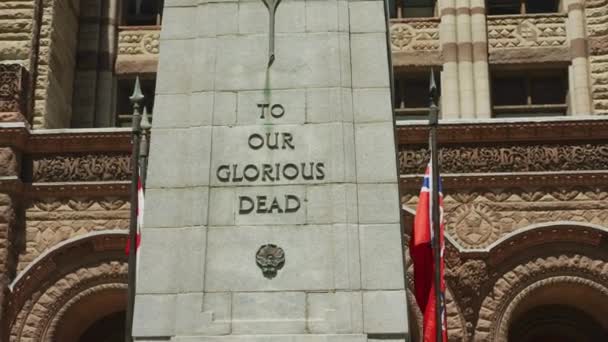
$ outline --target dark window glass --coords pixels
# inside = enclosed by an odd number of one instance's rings
[[[531,98],[532,104],[564,104],[566,101],[566,86],[562,77],[540,77],[531,79]]]
[[[528,0],[526,3],[526,13],[553,13],[558,11],[558,1],[552,0]]]
[[[406,80],[403,89],[403,99],[404,107],[409,108],[428,107],[429,103],[429,85],[428,81],[418,80]]]
[[[552,13],[557,12],[559,8],[559,0],[526,0],[522,1],[518,0],[487,0],[487,10],[489,15],[502,15],[521,14]]]
[[[429,103],[429,81],[424,79],[423,77],[417,78],[409,78],[397,78],[395,82],[395,106],[398,108],[413,108],[428,107]]]
[[[125,10],[125,25],[132,26],[137,26],[160,25],[161,21],[164,0],[128,0]]]
[[[487,3],[488,8],[487,9],[489,15],[500,15],[517,14],[521,14],[521,4],[519,0],[488,0]]]
[[[434,17],[434,12],[435,0],[402,0],[403,6],[404,6],[403,11],[403,17],[409,18],[424,17]]]
[[[397,16],[397,3],[400,1],[394,0],[388,0],[389,10],[389,14],[390,18],[396,18]]]
[[[525,105],[527,102],[525,83],[525,79],[522,77],[495,77],[492,81],[492,88],[493,104],[498,106],[509,105]]]
[[[515,71],[508,72],[504,71],[492,76],[492,96],[494,117],[502,118],[509,117],[554,116],[561,116],[567,114],[567,98],[568,84],[566,71],[562,69],[550,69],[545,70]]]
[[[397,119],[427,119],[430,104],[429,83],[429,74],[425,72],[416,72],[414,73],[405,73],[401,75],[397,74],[395,80],[395,104],[395,111]],[[440,81],[437,75],[436,82],[438,90],[440,90]]]

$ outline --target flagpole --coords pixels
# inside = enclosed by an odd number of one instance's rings
[[[439,190],[439,169],[437,139],[438,115],[439,109],[435,102],[436,98],[437,88],[435,84],[433,68],[431,69],[430,92],[429,124],[430,128],[429,137],[429,142],[431,158],[431,176],[432,182],[431,205],[432,211],[431,215],[433,234],[432,246],[434,261],[434,278],[435,299],[436,342],[442,342],[443,336],[442,332],[441,295],[440,262],[441,258],[440,253],[440,223]]]
[[[140,109],[141,103],[144,97],[141,90],[138,76],[135,83],[134,91],[130,99],[133,105],[132,126],[132,144],[131,167],[130,210],[129,241],[128,270],[128,293],[126,313],[125,338],[125,342],[132,342],[132,327],[134,307],[136,279],[136,256],[137,224],[138,191],[139,163],[141,132],[141,121]]]

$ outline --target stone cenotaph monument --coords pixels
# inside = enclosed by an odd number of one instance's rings
[[[385,10],[383,1],[303,0],[165,0],[146,196],[146,208],[139,263],[133,331],[136,341],[215,342],[319,342],[405,341],[408,335],[393,118],[391,104]]]

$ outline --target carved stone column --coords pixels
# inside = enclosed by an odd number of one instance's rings
[[[571,109],[573,115],[588,115],[592,113],[591,104],[589,78],[588,44],[586,34],[584,4],[581,0],[571,0],[566,2],[568,15],[567,29],[570,42],[571,65],[569,69],[571,97],[572,104]]]
[[[110,0],[103,3],[100,21],[100,34],[99,57],[100,64],[98,65],[97,90],[97,100],[94,127],[108,127],[114,125],[114,115],[115,107],[114,90],[116,86],[116,79],[114,75],[114,62],[116,58],[117,21],[120,19],[117,17],[118,11],[118,0]]]
[[[472,33],[474,82],[475,90],[475,106],[477,118],[487,118],[491,117],[490,91],[489,76],[488,52],[487,33],[485,0],[471,0],[471,29]]]
[[[441,18],[440,31],[440,36],[442,48],[443,60],[442,85],[442,115],[444,119],[449,118],[458,118],[460,110],[458,62],[458,52],[457,37],[455,0],[440,0],[440,14]]]
[[[470,0],[456,0],[456,18],[458,53],[458,66],[459,84],[460,106],[460,117],[465,118],[475,117],[475,89],[473,71],[473,53],[472,44],[471,17]]]

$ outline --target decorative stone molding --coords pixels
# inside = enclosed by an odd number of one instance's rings
[[[476,203],[474,204],[466,204],[458,207],[451,215],[450,223],[454,226],[454,231],[458,237],[458,241],[463,241],[470,245],[483,245],[487,240],[495,241],[499,232],[493,227],[499,216],[488,206],[482,203]]]
[[[416,51],[440,51],[439,30],[439,24],[440,20],[437,18],[426,19],[409,19],[391,20],[390,27],[390,35],[392,50],[393,52]]]
[[[280,269],[284,266],[285,262],[285,253],[283,249],[273,244],[266,244],[259,248],[256,254],[256,262],[258,266],[262,271],[264,277],[271,279],[275,277]]]
[[[527,144],[494,146],[446,146],[442,148],[439,156],[443,173],[485,173],[508,172],[595,170],[608,170],[608,144],[604,143],[596,144]],[[419,174],[423,173],[430,157],[428,148],[418,147],[401,146],[399,152],[400,174]]]
[[[535,289],[553,283],[576,283],[599,290],[603,296],[608,295],[608,264],[606,260],[594,259],[580,255],[560,255],[555,257],[538,258],[519,265],[499,277],[483,301],[479,313],[479,317],[475,334],[475,341],[506,341],[506,332],[512,312],[520,301]]]
[[[81,300],[86,298],[95,296],[107,291],[117,291],[124,292],[126,295],[128,288],[128,284],[126,275],[127,271],[123,268],[126,264],[119,265],[115,263],[112,265],[115,269],[110,273],[106,274],[107,279],[113,276],[117,278],[118,282],[103,283],[89,288],[79,293],[70,299],[55,312],[50,322],[47,323],[47,328],[42,341],[47,342],[54,342],[56,339],[56,331],[60,323],[66,323],[62,321],[66,312]]]
[[[5,328],[3,323],[7,320],[4,309],[7,301],[7,287],[15,270],[16,249],[15,246],[15,234],[18,230],[16,226],[16,216],[15,203],[11,197],[5,194],[0,193],[0,341],[4,338],[2,331]]]
[[[566,16],[563,14],[552,14],[550,15],[525,15],[503,16],[488,16],[487,24],[488,26],[488,33],[489,49],[514,48],[545,47],[558,47],[567,45],[566,22]]]
[[[109,197],[107,198],[49,198],[33,200],[26,210],[26,246],[19,259],[18,270],[23,270],[36,258],[45,252],[64,241],[93,232],[112,230],[128,230],[130,212],[128,199],[123,198]]]
[[[579,171],[577,172],[533,172],[486,174],[442,174],[443,188],[447,191],[453,191],[480,188],[505,188],[522,187],[526,188],[533,187],[575,187],[580,186],[585,187],[591,184],[599,186],[608,186],[608,171]],[[419,190],[422,180],[422,175],[401,175],[400,187],[406,192]]]
[[[24,341],[27,337],[33,341],[53,341],[54,332],[61,317],[69,307],[80,299],[103,291],[114,290],[126,291],[127,275],[127,263],[120,261],[103,262],[79,268],[65,275],[40,289],[29,298],[18,313],[11,327],[10,342]],[[42,282],[37,285],[46,283]]]
[[[112,152],[130,152],[132,147],[131,144],[132,134],[130,129],[120,128],[83,129],[75,130],[68,129],[64,130],[31,130],[23,124],[5,124],[0,127],[0,146],[10,146],[17,150],[21,151],[25,154],[50,154],[73,153],[80,153],[84,152],[88,153],[99,152],[107,153]]]
[[[117,74],[156,73],[158,61],[160,34],[160,27],[154,26],[145,26],[141,27],[119,27],[118,57],[117,55],[115,70]]]
[[[15,150],[9,147],[0,147],[0,177],[18,176],[20,167],[17,154]]]
[[[33,168],[32,182],[53,182],[106,181],[125,181],[130,179],[131,170],[129,154],[125,153],[102,153],[98,154],[88,153],[86,154],[52,155],[36,156],[32,159]]]
[[[608,196],[608,190],[604,187],[555,187],[551,188],[535,188],[527,189],[515,188],[491,189],[483,188],[448,192],[443,196],[447,219],[445,232],[464,249],[478,249],[487,247],[502,237],[534,224],[549,223],[559,221],[589,223],[608,227],[608,204],[605,200]],[[543,241],[558,241],[578,235],[597,241],[598,235],[590,232],[583,234],[579,231],[556,228],[543,231]],[[403,195],[402,203],[411,208],[415,208],[418,200],[417,193],[412,191]],[[537,230],[529,234],[539,234]],[[530,242],[536,240],[528,236]]]
[[[0,122],[25,121],[26,96],[26,72],[23,66],[19,64],[0,64]]]
[[[119,27],[118,46],[118,55],[158,55],[159,53],[160,27],[144,27],[135,29],[128,27]]]
[[[438,131],[439,144],[462,144],[466,143],[477,144],[502,143],[509,142],[513,144],[519,142],[528,144],[535,142],[545,143],[552,142],[576,141],[580,143],[587,141],[594,143],[600,140],[605,140],[608,136],[608,119],[585,119],[581,120],[566,118],[568,119],[540,119],[520,121],[503,121],[494,119],[486,121],[479,120],[464,122],[442,121]],[[398,145],[428,145],[428,122],[413,122],[406,125],[397,126]]]
[[[0,126],[0,147],[0,160],[0,192],[29,197],[42,197],[91,196],[95,197],[118,196],[128,196],[130,171],[131,133],[129,129],[46,130],[30,131],[24,123],[11,123]]]
[[[114,231],[108,232],[92,233],[85,236],[71,239],[47,251],[32,264],[18,274],[11,285],[8,305],[5,311],[7,316],[3,321],[9,329],[4,330],[12,332],[10,341],[24,341],[25,336],[32,337],[45,331],[48,324],[58,311],[70,300],[82,292],[99,285],[117,283],[122,284],[126,283],[126,274],[127,268],[124,250],[127,234]],[[30,341],[42,341],[39,339],[34,339]]]

